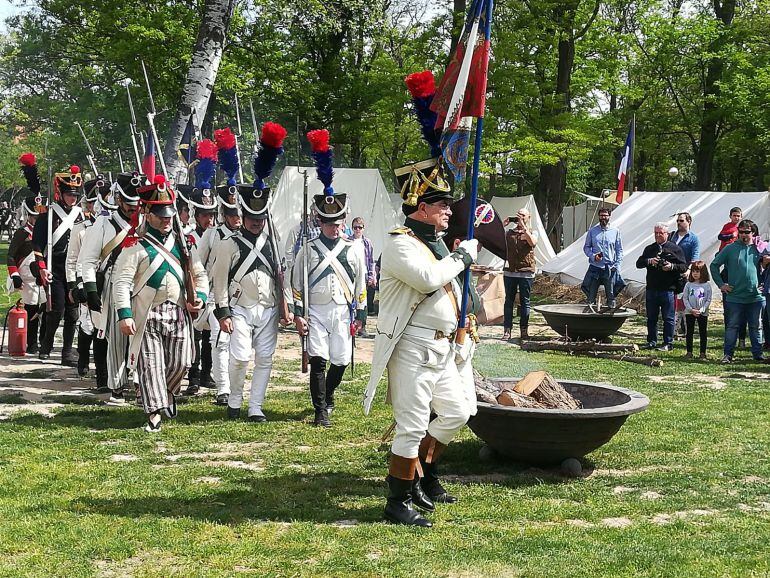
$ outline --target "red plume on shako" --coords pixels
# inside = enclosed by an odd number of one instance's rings
[[[328,130],[320,129],[307,132],[307,138],[311,146],[312,155],[316,166],[317,179],[324,185],[322,194],[314,195],[313,202],[321,222],[342,224],[344,221],[348,211],[347,194],[335,192],[332,184],[334,176],[333,165],[333,148],[329,145],[330,137]]]

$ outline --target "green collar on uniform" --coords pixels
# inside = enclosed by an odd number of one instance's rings
[[[165,235],[158,230],[154,228],[147,224],[146,229],[146,234],[151,235],[154,239],[158,241],[162,244],[165,243],[169,233],[165,234]]]
[[[174,278],[179,282],[180,286],[184,287],[183,281],[171,267],[164,257],[163,262],[147,282],[147,285],[156,290],[160,288],[161,284],[167,273],[171,273]],[[141,243],[147,253],[150,263],[154,260],[159,251],[147,240],[141,240]],[[147,225],[146,233],[162,244],[163,244],[169,235],[163,236],[160,231]],[[181,253],[179,249],[178,243],[174,243],[171,252],[178,260],[181,260]]]
[[[419,238],[432,252],[436,258],[440,259],[449,255],[449,251],[445,244],[441,239],[434,226],[406,217],[404,225],[410,228],[417,238]]]
[[[339,243],[341,239],[339,236],[335,239],[331,239],[327,237],[322,233],[321,233],[318,238],[328,249],[332,249]]]

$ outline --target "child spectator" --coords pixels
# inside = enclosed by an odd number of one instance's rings
[[[686,351],[685,358],[692,359],[693,355],[693,341],[695,324],[697,320],[699,333],[700,359],[706,359],[707,337],[707,322],[708,310],[712,297],[712,290],[709,282],[710,278],[707,266],[704,261],[693,261],[689,275],[683,291],[683,300],[685,308],[686,338]]]
[[[737,226],[742,218],[742,209],[739,207],[733,207],[730,211],[730,221],[725,224],[718,236],[718,240],[720,241],[720,245],[719,250],[721,251],[725,246],[734,242],[738,237],[738,230]]]

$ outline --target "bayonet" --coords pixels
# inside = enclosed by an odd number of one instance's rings
[[[137,127],[137,123],[128,81],[126,87],[131,118],[130,129],[133,148],[135,154],[136,170],[141,173],[142,169],[142,158],[139,152],[139,146],[137,143],[137,138],[140,134]]]
[[[96,165],[94,152],[87,138],[81,125],[78,121],[73,122],[77,127],[84,141],[88,151],[86,157],[91,168],[94,174],[94,178],[97,178],[99,174],[100,174]]]
[[[237,132],[235,136],[236,154],[239,161],[238,165],[240,182],[243,183],[244,181],[243,169],[242,167],[243,163],[241,161],[239,141],[242,135],[242,130],[240,114],[238,97],[236,92],[234,95],[237,126]]]
[[[125,168],[124,163],[120,149],[117,150],[121,174],[125,172]]]

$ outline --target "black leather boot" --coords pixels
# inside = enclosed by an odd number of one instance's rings
[[[342,379],[347,366],[331,364],[328,372],[326,376],[326,407],[329,414],[331,414],[335,407],[334,394]]]
[[[95,366],[97,391],[104,393],[109,392],[108,383],[107,354],[108,345],[106,339],[100,339],[95,337],[93,340],[93,354]]]
[[[41,341],[40,352],[39,357],[42,359],[48,359],[53,348],[54,338],[63,314],[63,311],[55,311],[53,310],[45,314],[45,322],[44,335]]]
[[[412,492],[413,480],[405,480],[388,475],[386,479],[389,490],[386,504],[384,512],[384,516],[386,520],[392,523],[412,526],[425,527],[431,527],[432,523],[424,517],[412,507]]]
[[[62,365],[72,367],[78,367],[78,353],[73,347],[74,340],[77,329],[76,321],[77,317],[73,320],[71,311],[65,309],[64,323],[63,328]]]
[[[39,344],[40,340],[39,336],[40,330],[40,321],[42,314],[38,305],[24,305],[28,315],[28,320],[27,349],[27,353],[31,355],[37,354],[39,350]]]
[[[435,505],[423,490],[420,482],[420,478],[418,474],[415,474],[415,477],[412,483],[411,495],[413,504],[424,511],[431,512],[435,511]]]
[[[90,352],[93,336],[85,333],[80,329],[78,332],[77,351],[78,357],[77,366],[79,377],[85,377],[88,373],[90,361]]]
[[[215,387],[211,372],[212,370],[212,357],[210,337],[211,333],[208,329],[201,332],[202,337],[200,347],[200,362],[201,366],[200,373],[199,387],[210,388]]]
[[[438,476],[437,467],[437,463],[426,463],[421,457],[420,461],[423,471],[423,477],[420,481],[420,484],[425,493],[433,503],[438,503],[453,504],[457,502],[457,498],[449,494],[442,485]]]
[[[331,427],[326,406],[326,378],[325,374],[326,360],[320,357],[315,356],[310,358],[310,384],[311,400],[315,411],[314,426]]]

